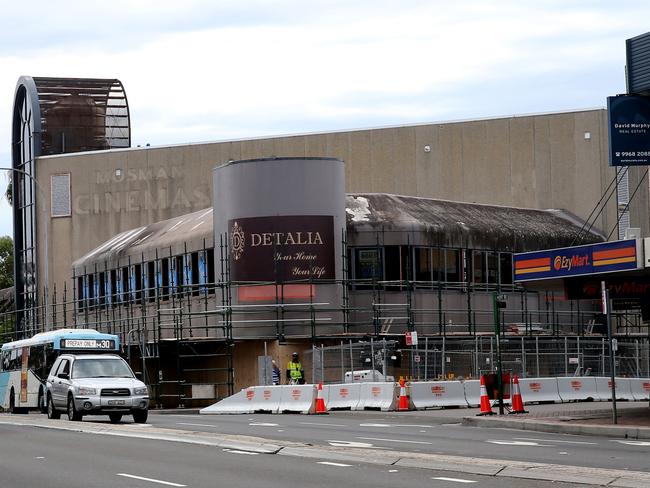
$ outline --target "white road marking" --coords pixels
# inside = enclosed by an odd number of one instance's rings
[[[468,483],[475,483],[478,481],[470,480],[453,478],[445,477],[434,477],[430,479],[453,482],[470,484]]]
[[[522,446],[526,446],[549,447],[553,447],[552,445],[540,444],[536,442],[526,441],[504,440],[489,440],[485,442],[499,445]]]
[[[426,433],[426,431],[425,430],[421,430],[418,432],[422,433]]]
[[[391,469],[387,471],[390,473],[394,473],[399,471],[395,469]]]
[[[254,452],[245,451],[233,449],[231,449],[226,448],[222,450],[225,452],[237,454],[252,455],[257,455],[260,453]]]
[[[210,427],[217,427],[216,425],[212,424],[191,423],[189,423],[177,422],[177,425],[193,426]]]
[[[306,425],[325,426],[347,427],[349,425],[341,424],[325,423],[319,422],[299,422],[299,424]]]
[[[317,464],[333,466],[342,467],[348,467],[353,466],[348,464],[339,463],[323,461],[321,462],[317,462]]]
[[[553,439],[545,438],[547,439],[537,438],[524,438],[516,437],[512,439],[518,440],[529,441],[540,441],[545,442],[562,443],[582,445],[598,445],[598,443],[591,442],[577,441],[569,441]]]
[[[400,428],[404,427],[423,428],[433,428],[436,426],[432,425],[410,424],[393,424],[371,423],[361,423],[359,427],[383,427],[387,428],[394,427]],[[461,425],[459,424],[453,424],[456,425]]]
[[[563,455],[567,455],[570,453],[566,452],[560,452],[558,454]]]
[[[650,442],[646,441],[625,440],[612,440],[609,442],[615,442],[627,445],[636,446],[650,446]]]
[[[377,438],[365,437],[357,437],[358,439],[367,440],[371,440],[387,442],[406,443],[431,445],[431,442],[415,441],[406,440],[394,439]]]
[[[250,423],[249,426],[256,426],[273,427],[278,427],[279,425],[280,424],[272,423],[265,423],[259,422],[261,423]]]
[[[284,432],[284,430],[282,429],[278,429],[277,432]]]
[[[160,480],[132,475],[124,473],[118,473],[115,475],[129,478],[161,484],[169,486],[180,487],[185,487],[188,485],[174,483]]]
[[[376,447],[372,445],[374,444],[351,441],[328,440],[327,442],[332,446],[337,447],[365,448],[371,448],[376,449]]]
[[[361,426],[359,427],[392,427],[395,425],[389,424],[370,423],[363,423],[359,425]]]
[[[37,456],[39,457],[34,457],[34,459],[41,460],[46,458],[42,456]]]

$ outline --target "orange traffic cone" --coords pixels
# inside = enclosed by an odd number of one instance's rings
[[[406,389],[405,380],[401,377],[399,382],[400,386],[400,393],[399,400],[398,411],[409,411],[409,401],[408,397],[406,393]]]
[[[488,396],[485,384],[485,379],[484,375],[481,375],[480,388],[480,413],[476,414],[479,416],[493,415],[495,414],[492,410]]]
[[[524,409],[523,400],[520,391],[518,377],[517,375],[514,375],[513,385],[513,389],[512,408],[509,414],[522,414],[529,413]]]
[[[317,393],[316,407],[315,414],[328,414],[323,397],[322,388],[322,383],[319,383]]]

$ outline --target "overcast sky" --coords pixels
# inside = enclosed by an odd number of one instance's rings
[[[10,166],[11,112],[16,81],[20,75],[39,76],[120,78],[125,87],[130,104],[133,145],[149,143],[154,145],[393,125],[603,107],[607,96],[625,92],[625,39],[649,31],[650,3],[646,0],[589,1],[463,0],[395,1],[371,0],[292,1],[230,0],[133,0],[85,1],[33,0],[26,2],[2,2],[0,21],[0,134],[0,167]],[[0,204],[0,235],[12,233],[11,212],[3,195]],[[0,186],[6,187],[7,178],[0,175]]]

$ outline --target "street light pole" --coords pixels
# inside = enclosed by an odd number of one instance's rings
[[[45,237],[45,242],[44,289],[44,297],[43,304],[45,312],[45,331],[49,331],[49,315],[48,311],[49,279],[49,218],[47,215],[47,210],[45,193],[37,179],[32,175],[23,170],[9,167],[0,167],[0,170],[5,170],[21,174],[30,178],[35,185],[40,195],[43,214],[45,215],[44,221],[45,221],[44,231]]]

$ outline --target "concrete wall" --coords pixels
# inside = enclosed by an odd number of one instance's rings
[[[346,192],[385,192],[481,203],[510,205],[535,208],[564,208],[586,219],[616,173],[607,164],[607,118],[605,109],[577,112],[414,126],[163,147],[140,148],[38,158],[36,175],[47,196],[50,191],[50,175],[71,172],[72,196],[72,216],[50,219],[50,290],[55,282],[60,292],[64,281],[71,276],[71,262],[119,232],[211,206],[211,169],[230,160],[278,156],[311,157],[335,157],[345,161]],[[646,176],[640,186],[632,206],[632,225],[642,228],[643,235],[648,235],[648,185]],[[595,227],[609,231],[616,221],[615,197],[596,221]],[[644,172],[633,168],[630,172],[630,193]],[[39,242],[44,242],[45,225],[39,225]],[[39,274],[43,276],[43,259]]]

